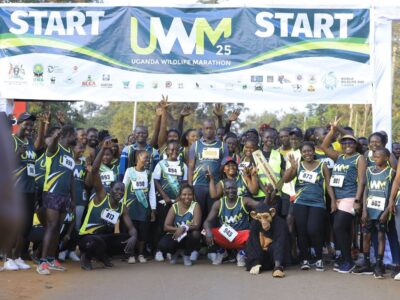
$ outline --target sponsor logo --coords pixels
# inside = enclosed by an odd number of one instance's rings
[[[309,92],[315,92],[315,87],[313,85],[309,85],[308,89],[306,90]]]
[[[122,82],[123,86],[124,89],[128,89],[130,85],[130,81],[124,81]]]
[[[153,89],[157,89],[158,87],[158,82],[157,81],[153,81],[152,83],[152,87]]]
[[[89,75],[88,74],[87,79],[88,80],[82,81],[82,87],[96,87],[96,82],[93,80],[91,75]]]
[[[137,83],[136,81],[136,89],[143,89],[144,87],[144,83],[142,81],[138,81]]]
[[[210,84],[209,87],[211,89],[215,89],[215,85],[214,84]]]
[[[302,81],[303,79],[303,75],[299,74],[296,76],[296,78],[298,81]]]
[[[102,80],[105,81],[110,81],[110,74],[102,74]]]
[[[263,76],[256,75],[252,75],[251,78],[251,82],[263,82]]]
[[[111,78],[110,74],[102,74],[102,81],[100,85],[101,88],[112,88],[113,86],[113,84],[109,82]]]
[[[263,91],[263,85],[260,83],[256,83],[254,88],[256,92],[257,91]]]
[[[75,67],[74,65],[72,69],[73,73],[79,72],[78,71],[79,67],[75,65]]]
[[[183,82],[179,82],[178,85],[178,89],[183,89],[184,87],[184,86]]]
[[[69,76],[63,81],[67,84],[70,85],[74,83],[74,81],[72,77],[70,76]]]
[[[241,88],[242,86],[242,90],[247,90],[248,86],[247,84],[242,84]]]
[[[195,88],[198,89],[200,88],[200,86],[198,82],[195,83]]]
[[[56,82],[56,77],[54,76],[53,75],[50,79],[50,83],[53,84],[57,83]]]
[[[314,75],[310,75],[308,79],[308,83],[311,84],[315,84],[316,82],[316,76]]]
[[[278,78],[278,82],[281,84],[287,83],[291,83],[292,82],[288,79],[284,77],[286,76],[282,75],[279,75]]]
[[[167,88],[171,88],[172,86],[172,82],[170,81],[166,81],[165,84],[166,89]]]
[[[60,67],[56,65],[48,65],[47,69],[48,73],[53,74],[58,74],[63,73],[63,69]]]
[[[329,90],[333,90],[336,89],[338,81],[337,77],[336,77],[334,72],[330,72],[326,74],[322,77],[322,83],[324,84],[325,88]]]
[[[270,75],[268,75],[266,81],[267,79],[267,83],[273,83],[274,81],[274,76]]]
[[[234,86],[232,83],[226,83],[225,88],[227,90],[233,90]]]
[[[301,92],[302,90],[302,85],[300,84],[292,84],[292,88],[294,92]]]
[[[33,67],[33,80],[34,84],[43,84],[44,82],[43,73],[44,75],[44,68],[42,64],[38,63],[36,63]]]
[[[9,79],[18,80],[24,80],[25,78],[25,72],[24,68],[22,64],[11,64],[10,62],[8,73]]]

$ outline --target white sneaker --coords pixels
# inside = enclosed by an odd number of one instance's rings
[[[5,270],[14,271],[19,270],[19,269],[18,265],[14,262],[14,260],[7,258],[6,262],[4,264],[4,268]]]
[[[60,252],[59,251],[58,259],[63,262],[66,260],[67,254],[67,250],[64,251]]]
[[[69,254],[69,258],[73,261],[75,262],[79,262],[80,260],[79,256],[77,255],[75,251],[71,251]]]
[[[25,261],[21,259],[23,258],[18,258],[14,260],[15,264],[17,265],[19,269],[23,270],[27,270],[31,268],[29,265],[24,262]]]
[[[190,256],[190,260],[193,261],[197,261],[199,256],[199,252],[197,251],[192,251],[191,255]]]
[[[178,254],[176,253],[170,256],[172,257],[169,259],[170,263],[171,264],[175,264],[177,263],[178,255]]]
[[[171,253],[167,253],[166,256],[167,260],[169,260],[170,261],[172,257]]]
[[[141,263],[146,263],[147,261],[147,260],[143,255],[139,255],[138,257],[138,261]]]
[[[155,260],[159,262],[165,261],[164,260],[164,259],[163,255],[161,251],[157,251],[155,256]]]
[[[242,250],[240,250],[237,254],[236,258],[237,260],[237,266],[240,267],[244,267],[246,266],[245,257],[245,252]]]
[[[394,280],[396,280],[400,281],[400,271],[394,278]]]
[[[209,260],[214,261],[216,258],[217,254],[213,252],[214,253],[208,253],[207,256]]]
[[[128,263],[131,264],[135,264],[136,262],[136,260],[134,256],[130,256],[128,260]]]
[[[223,259],[226,257],[227,257],[227,253],[224,248],[222,253],[221,249],[218,253],[217,251],[216,257],[212,262],[213,265],[218,265],[222,264]]]
[[[193,265],[191,258],[190,260],[190,256],[184,256],[183,259],[184,265],[187,266],[192,266],[192,263]]]

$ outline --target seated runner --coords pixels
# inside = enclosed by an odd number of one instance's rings
[[[223,258],[227,256],[226,249],[235,249],[239,251],[237,255],[237,265],[241,267],[245,267],[245,254],[244,250],[249,234],[249,213],[247,208],[250,208],[254,210],[258,203],[251,198],[239,196],[237,194],[237,186],[235,181],[231,179],[226,179],[224,186],[224,196],[219,200],[214,203],[208,216],[203,225],[206,232],[206,240],[209,247],[213,246],[215,244],[223,249],[219,249],[217,253],[211,252],[209,256],[212,260],[213,265],[217,265],[222,263]],[[213,227],[213,225],[216,220],[218,221],[218,227]]]
[[[171,261],[171,264],[175,264],[178,257],[177,250],[183,250],[183,258],[185,266],[191,266],[193,261],[189,258],[193,251],[199,251],[200,245],[201,209],[197,202],[194,201],[194,191],[193,187],[187,184],[184,184],[181,189],[176,202],[172,206],[169,210],[164,225],[164,231],[168,233],[162,237],[158,245],[159,248],[164,254],[169,253],[173,254]]]
[[[90,201],[85,219],[80,230],[79,246],[81,253],[81,267],[85,270],[92,270],[91,259],[95,258],[107,267],[112,267],[113,265],[110,260],[109,256],[127,253],[129,254],[133,252],[137,238],[137,232],[131,221],[128,211],[123,204],[121,200],[124,195],[125,187],[123,183],[114,181],[111,185],[108,193],[100,180],[99,168],[92,167],[93,186],[95,190],[95,195],[94,199]],[[119,220],[124,223],[128,230],[128,234],[119,234],[115,233],[115,225]],[[105,149],[111,148],[111,140],[106,140],[98,154],[100,158],[104,155]]]

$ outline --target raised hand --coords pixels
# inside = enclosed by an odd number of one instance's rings
[[[193,113],[193,109],[188,105],[185,105],[181,111],[180,114],[182,117],[186,117]]]
[[[216,103],[214,106],[213,111],[214,115],[218,117],[222,117],[224,113],[224,108],[223,104],[220,103]]]
[[[229,115],[228,120],[232,122],[233,122],[237,120],[241,112],[241,110],[240,109],[236,109]]]
[[[337,118],[337,117],[336,115],[334,121],[330,123],[331,127],[331,130],[335,131],[337,127],[339,124],[339,122],[341,118]]]
[[[56,117],[59,123],[63,126],[65,124],[65,120],[66,120],[64,112],[60,111],[57,111],[56,113]]]

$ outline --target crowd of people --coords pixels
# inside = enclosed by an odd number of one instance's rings
[[[123,145],[106,130],[76,128],[65,123],[64,113],[55,113],[59,126],[50,127],[52,114],[47,111],[36,116],[26,112],[17,117],[17,132],[11,135],[18,164],[14,173],[16,190],[22,192],[24,212],[23,224],[2,250],[5,270],[22,270],[31,268],[26,259],[35,261],[37,273],[46,275],[53,271],[64,271],[63,260],[80,261],[82,270],[92,270],[94,262],[113,267],[112,258],[118,257],[130,263],[146,263],[149,258],[176,264],[182,257],[184,266],[190,266],[199,259],[209,259],[214,266],[227,261],[235,262],[253,275],[269,269],[274,277],[284,277],[286,267],[298,264],[301,270],[325,271],[328,261],[332,261],[334,272],[372,275],[376,278],[384,278],[388,266],[395,280],[400,280],[400,205],[399,196],[400,172],[396,172],[400,151],[400,143],[393,143],[392,151],[388,150],[386,132],[374,132],[368,137],[355,137],[352,127],[340,126],[339,120],[303,131],[297,127],[275,129],[266,124],[245,131],[239,135],[231,131],[231,124],[237,120],[241,111],[235,110],[223,121],[223,105],[214,105],[214,118],[202,120],[202,128],[184,129],[184,119],[193,112],[186,106],[181,110],[178,128],[168,128],[168,100],[164,97],[157,106],[151,139],[146,126],[138,125]],[[392,263],[384,265],[386,240],[389,245]]]

